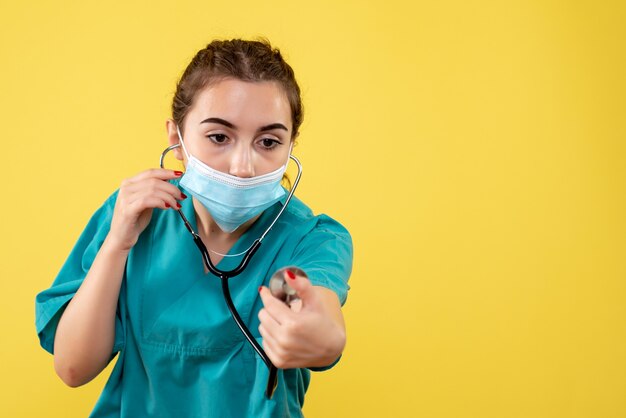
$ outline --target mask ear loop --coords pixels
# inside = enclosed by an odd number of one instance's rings
[[[184,143],[179,127],[179,126],[176,127],[179,140],[179,141],[182,146],[182,148],[188,161],[190,160],[190,155],[187,150]]]

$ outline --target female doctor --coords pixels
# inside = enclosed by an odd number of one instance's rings
[[[54,355],[55,372],[72,388],[93,380],[119,352],[118,360],[91,416],[96,417],[299,417],[312,370],[324,370],[336,364],[347,341],[341,307],[346,299],[352,263],[352,243],[348,231],[326,215],[314,216],[308,207],[280,185],[303,117],[300,91],[291,68],[267,41],[214,41],[196,54],[177,85],[172,107],[172,118],[165,123],[173,155],[184,163],[185,173],[162,168],[149,169],[125,180],[93,215],[51,287],[36,296],[36,326],[42,347]],[[261,235],[265,238],[239,274],[226,280],[233,305],[251,338],[247,339],[228,307],[222,281],[211,270],[210,265],[222,272],[235,269]],[[288,289],[296,291],[300,300],[290,306],[272,295],[268,286],[272,274],[287,266],[298,266],[279,273]],[[201,242],[195,242],[183,219]],[[198,250],[204,244],[209,261]]]

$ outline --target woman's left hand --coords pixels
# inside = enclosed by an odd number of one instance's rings
[[[300,301],[295,303],[290,307],[272,295],[267,286],[259,289],[264,306],[260,311],[258,315],[260,322],[259,330],[263,339],[263,347],[273,364],[279,368],[323,367],[332,364],[342,352],[346,341],[345,327],[339,301],[335,293],[327,288],[312,285],[308,279],[286,271],[285,278],[293,289],[298,293]]]

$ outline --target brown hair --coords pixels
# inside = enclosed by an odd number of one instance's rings
[[[177,85],[172,104],[172,118],[181,129],[185,118],[193,103],[198,92],[207,87],[226,78],[234,78],[244,81],[256,82],[263,81],[276,81],[281,85],[288,99],[290,105],[292,118],[292,140],[297,136],[299,128],[303,120],[303,106],[299,87],[295,79],[294,72],[290,65],[285,62],[279,50],[272,47],[267,39],[261,38],[256,41],[251,41],[238,39],[226,40],[214,40],[203,49],[198,52],[187,67]]]

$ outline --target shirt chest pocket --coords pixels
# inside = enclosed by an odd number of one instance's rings
[[[223,352],[248,343],[231,315],[223,295],[221,279],[210,273],[205,273],[202,255],[176,215],[170,221],[160,218],[145,229],[129,255],[126,267],[129,304],[134,323],[133,329],[141,343],[191,355],[208,355],[214,352]],[[276,241],[258,250],[254,259],[241,274],[228,280],[234,306],[251,333],[259,337],[257,314],[261,304],[258,288],[268,280],[280,242]],[[224,257],[217,266],[224,271],[235,269],[241,261],[241,257]],[[237,243],[232,252],[245,250],[251,242]]]
[[[182,286],[183,280],[174,280],[173,285],[181,287],[175,291],[169,286],[159,289],[150,289],[151,285],[144,287],[144,297],[142,303],[142,330],[144,342],[162,345],[174,346],[187,352],[201,354],[212,351],[229,349],[241,342],[243,338],[228,310],[219,286],[211,286],[199,280],[192,284],[184,283],[188,286]],[[211,277],[204,280],[212,279],[219,285],[219,279]]]
[[[145,258],[138,253],[127,266],[130,281],[136,281],[131,286],[135,288],[139,305],[139,325],[142,342],[176,350],[192,355],[205,355],[231,349],[245,340],[231,316],[222,293],[220,279],[212,275],[203,274],[201,260],[188,254],[175,256],[162,251],[156,262],[154,255]],[[237,298],[236,305],[241,315],[246,317],[251,308],[244,298]]]

